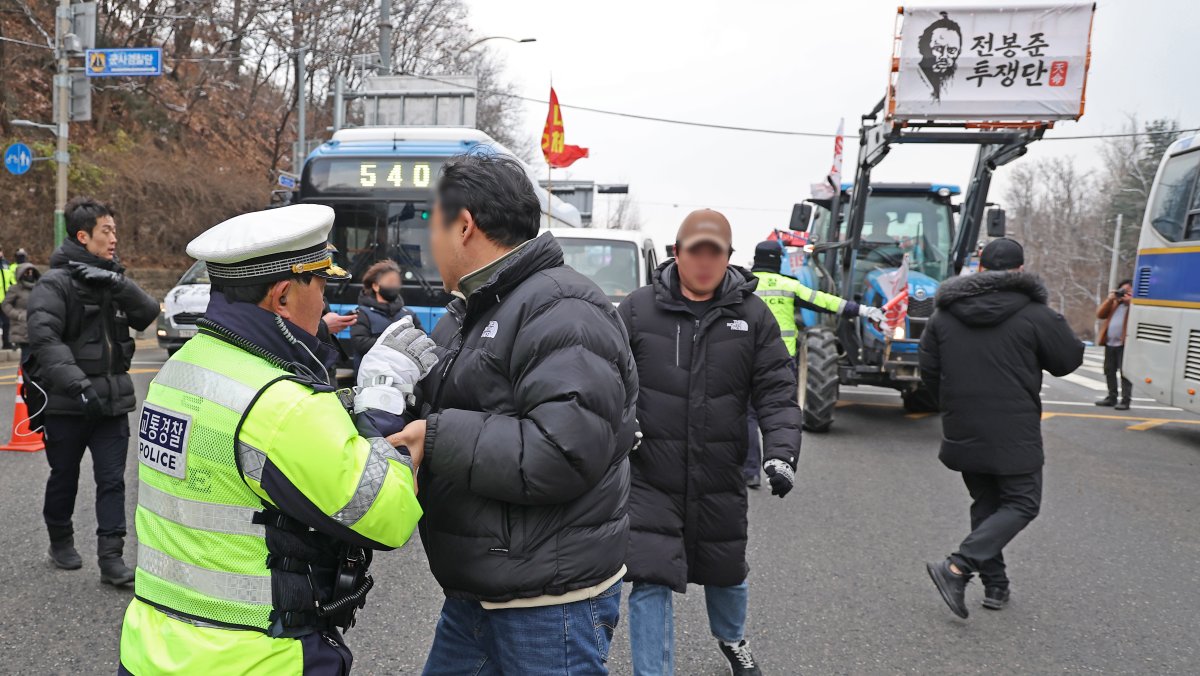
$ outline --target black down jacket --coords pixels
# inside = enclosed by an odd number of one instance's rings
[[[983,272],[949,279],[936,294],[936,310],[921,338],[919,359],[923,381],[939,401],[943,416],[943,439],[939,458],[948,468],[961,472],[1011,475],[1035,472],[1044,464],[1041,430],[1041,400],[1042,370],[1063,377],[1081,366],[1084,349],[1063,316],[1046,306],[1047,292],[1038,277],[1024,272]]]
[[[616,575],[625,562],[628,539],[629,451],[635,440],[637,377],[624,328],[608,298],[594,283],[564,264],[562,249],[552,235],[543,234],[512,253],[470,297],[453,301],[431,335],[440,348],[440,363],[420,385],[421,410],[427,417],[425,456],[420,469],[421,537],[434,576],[450,598],[498,602],[566,592],[596,585]]]
[[[67,240],[50,256],[51,269],[42,276],[31,292],[27,311],[28,335],[34,367],[31,375],[49,394],[46,412],[50,414],[83,415],[81,395],[90,384],[101,399],[106,415],[122,415],[135,409],[136,403],[132,380],[128,374],[135,347],[130,327],[141,332],[153,323],[159,311],[159,304],[127,277],[113,286],[89,285],[78,279],[69,263],[78,262],[120,273],[125,270],[118,263],[95,256],[74,240]]]
[[[797,384],[778,324],[765,303],[753,293],[758,280],[742,268],[730,267],[718,296],[701,317],[693,315],[677,293],[678,277],[672,260],[659,267],[652,286],[642,287],[627,297],[618,309],[628,328],[639,375],[638,418],[645,439],[632,456],[633,477],[630,501],[631,537],[628,566],[630,580],[662,584],[682,593],[690,583],[721,586],[737,585],[746,578],[747,492],[742,471],[748,448],[747,402],[756,408],[764,438],[764,459],[782,459],[795,467],[801,441],[801,414],[797,402]]]

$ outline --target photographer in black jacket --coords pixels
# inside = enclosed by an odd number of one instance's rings
[[[119,586],[132,582],[134,575],[122,559],[126,531],[124,474],[129,437],[128,415],[136,406],[133,382],[128,374],[135,347],[129,328],[143,330],[153,323],[159,311],[158,303],[124,275],[116,256],[116,226],[113,209],[93,199],[76,197],[65,208],[68,239],[51,255],[50,269],[31,290],[28,308],[28,334],[31,354],[25,370],[48,395],[44,423],[47,460],[51,469],[47,484],[43,514],[50,536],[49,555],[54,565],[63,569],[80,569],[83,561],[74,547],[72,519],[78,484],[80,464],[85,449],[91,449],[96,486],[98,557],[102,582]]]
[[[1016,241],[1000,238],[986,245],[980,257],[980,273],[956,277],[942,284],[936,297],[936,310],[921,338],[919,360],[923,380],[941,404],[943,433],[939,458],[949,469],[960,472],[973,501],[970,512],[972,532],[946,560],[926,565],[929,573],[952,612],[966,619],[965,588],[973,573],[979,573],[985,587],[984,607],[999,611],[1009,600],[1009,585],[1002,549],[1038,515],[1041,501],[1043,456],[1040,399],[1043,369],[1058,377],[1071,373],[1081,365],[1084,349],[1061,314],[1046,306],[1047,290],[1036,276],[1023,272],[1023,249]]]

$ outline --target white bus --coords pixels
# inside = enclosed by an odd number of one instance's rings
[[[1167,150],[1152,187],[1139,241],[1124,360],[1127,376],[1159,402],[1200,414],[1200,298],[1200,139],[1199,135],[1177,140]]]

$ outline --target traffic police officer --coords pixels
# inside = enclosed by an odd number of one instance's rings
[[[333,263],[327,240],[335,215],[331,208],[318,205],[298,205],[238,216],[210,229],[188,244],[189,255],[206,262],[213,292],[198,334],[167,362],[151,383],[140,417],[138,433],[139,491],[136,524],[139,542],[135,597],[125,615],[121,641],[121,673],[143,674],[264,673],[275,674],[348,673],[352,658],[337,628],[348,629],[373,582],[367,571],[372,551],[395,548],[407,542],[422,513],[415,497],[413,466],[421,461],[376,433],[366,415],[352,416],[352,395],[329,385],[326,372],[334,351],[316,339],[326,280],[349,277]],[[422,335],[400,347],[424,375],[435,362],[432,342]]]
[[[797,341],[799,333],[796,318],[797,308],[804,308],[827,314],[842,314],[848,316],[861,316],[878,323],[884,319],[886,313],[880,308],[865,305],[830,294],[809,288],[792,277],[781,274],[783,249],[780,241],[762,241],[756,246],[752,271],[759,281],[754,293],[765,302],[780,326],[781,334],[792,360],[792,368],[796,370]],[[752,408],[748,414],[750,443],[744,468],[744,475],[748,486],[755,488],[761,485],[761,449],[756,415]]]
[[[795,358],[797,350],[798,327],[795,316],[798,307],[828,314],[842,314],[848,316],[862,316],[874,322],[882,322],[885,317],[884,311],[880,308],[865,305],[830,294],[809,288],[792,277],[781,274],[783,248],[779,241],[762,241],[756,247],[752,271],[759,280],[755,293],[765,301],[780,325],[781,333],[790,355]]]

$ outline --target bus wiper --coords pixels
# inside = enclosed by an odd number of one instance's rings
[[[424,291],[432,296],[436,294],[432,286],[421,272],[418,262],[414,261],[402,245],[394,245],[392,248],[395,256],[403,259],[400,262],[408,268],[408,272],[414,276]]]

